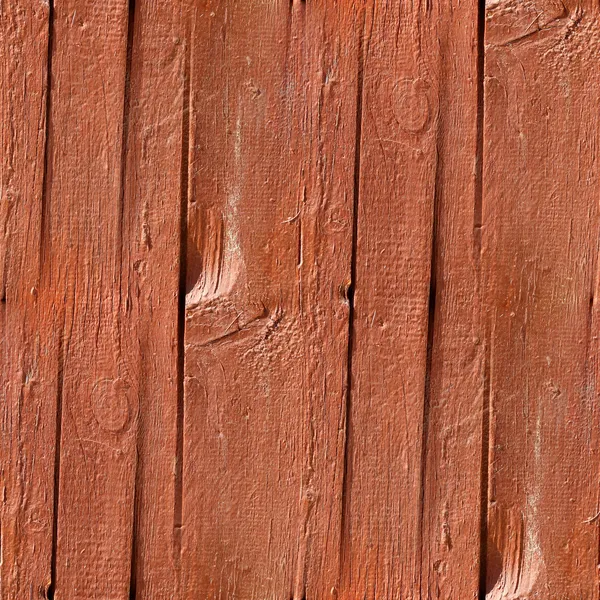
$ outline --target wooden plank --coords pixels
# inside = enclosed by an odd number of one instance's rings
[[[598,472],[599,468],[597,392],[595,380],[597,333],[598,176],[596,171],[598,128],[598,98],[597,54],[599,49],[598,6],[591,2],[539,0],[522,4],[509,0],[488,4],[486,19],[483,245],[487,284],[490,403],[487,569],[489,598],[514,597],[541,598],[598,598]]]
[[[432,40],[438,40],[437,66],[431,68],[436,77],[439,101],[436,135],[435,204],[429,314],[429,372],[425,390],[424,441],[422,532],[421,583],[422,597],[431,599],[478,598],[480,582],[482,435],[484,400],[484,334],[481,316],[481,264],[480,260],[481,166],[478,162],[479,106],[482,86],[478,45],[478,1],[435,2],[430,18]]]
[[[477,2],[425,3],[391,3],[373,0],[367,2],[363,56],[362,130],[361,137],[351,395],[349,413],[347,489],[344,508],[343,598],[472,598],[477,595],[479,572],[481,417],[481,351],[476,344],[478,325],[476,254],[474,250],[475,159],[477,143]]]
[[[59,353],[61,400],[58,523],[57,527],[55,596],[74,600],[93,597],[120,600],[129,597],[136,448],[135,432],[139,407],[139,364],[135,329],[129,329],[129,283],[122,270],[129,234],[124,218],[123,179],[123,137],[129,102],[126,85],[128,33],[128,3],[124,0],[110,0],[100,5],[72,0],[56,3],[53,26],[52,85],[49,138],[50,165],[44,243],[44,275],[56,298],[54,309],[63,325]]]
[[[356,123],[357,5],[350,3],[279,1],[265,3],[203,2],[196,13],[192,56],[190,186],[188,209],[182,569],[185,598],[324,598],[334,595],[338,581],[344,455],[349,306],[347,290],[350,278]]]
[[[49,8],[47,4],[16,1],[4,4],[0,10],[0,141],[2,150],[0,168],[0,599],[5,600],[43,596],[50,585],[53,520],[57,366],[50,297],[40,284],[41,252],[41,227],[43,219],[47,98],[47,68],[49,25]]]
[[[180,274],[181,186],[187,187],[182,179],[182,168],[187,176],[187,137],[185,56],[187,45],[183,1],[165,3],[136,3],[132,22],[130,82],[126,140],[126,162],[124,179],[122,276],[127,292],[127,313],[122,326],[131,342],[133,372],[138,381],[139,413],[136,432],[137,460],[132,577],[130,596],[139,600],[170,600],[178,597],[178,556],[179,538],[176,496],[180,495],[179,471],[174,468],[178,446],[178,296]]]

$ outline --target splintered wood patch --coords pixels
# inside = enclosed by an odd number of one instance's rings
[[[418,2],[375,0],[201,0],[190,2],[12,0],[0,6],[0,378],[0,600],[522,600],[598,600],[600,444],[597,393],[599,203],[598,148],[600,17],[598,3],[567,0],[457,0]]]

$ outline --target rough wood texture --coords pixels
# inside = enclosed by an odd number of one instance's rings
[[[478,97],[482,88],[478,78],[481,67],[475,43],[478,34],[477,3],[454,0],[434,4],[430,17],[431,35],[437,46],[436,64],[432,65],[432,77],[436,77],[439,102],[435,136],[436,154],[433,238],[429,306],[429,352],[425,392],[422,471],[421,592],[423,598],[446,600],[476,598],[480,587],[481,469],[487,466],[481,462],[484,388],[483,371],[483,332],[481,318],[480,214],[481,210],[480,167],[478,153]]]
[[[599,8],[592,0],[473,0],[172,0],[3,1],[0,8],[0,600],[198,600],[555,600],[599,600],[599,438],[597,431],[599,188],[597,159]]]
[[[368,3],[363,49],[362,124],[358,213],[356,284],[351,388],[344,553],[344,598],[473,598],[478,590],[480,445],[482,386],[478,342],[477,265],[473,254],[477,107],[476,3],[416,3],[412,6],[374,1]]]
[[[195,12],[192,62],[191,135],[185,342],[185,398],[183,532],[182,564],[185,598],[281,598],[330,597],[338,581],[344,455],[351,254],[358,56],[356,7],[351,3],[285,1],[269,3],[207,3]]]
[[[49,180],[43,245],[45,282],[57,294],[55,308],[61,328],[58,350],[59,374],[59,473],[55,579],[55,593],[58,598],[81,599],[93,596],[114,600],[125,598],[129,591],[134,486],[136,466],[136,429],[139,393],[136,340],[129,325],[128,287],[122,264],[128,234],[124,218],[122,185],[124,116],[128,109],[126,74],[128,61],[128,4],[123,0],[111,0],[101,5],[68,0],[54,6],[48,158]]]
[[[598,135],[596,62],[600,41],[597,4],[590,2],[556,2],[548,0],[521,4],[511,1],[489,4],[486,16],[485,115],[484,124],[484,261],[488,280],[487,291],[490,395],[489,488],[487,569],[490,598],[598,598],[598,528],[594,518],[598,512],[598,415],[596,395],[598,206],[597,139]]]
[[[125,122],[123,228],[124,236],[121,269],[127,281],[127,317],[122,326],[132,338],[131,361],[138,387],[139,411],[136,432],[137,468],[136,472],[134,537],[131,555],[131,595],[138,600],[169,600],[177,597],[179,564],[181,471],[177,466],[179,397],[182,393],[179,370],[178,320],[181,242],[181,207],[187,173],[187,145],[182,134],[187,117],[185,57],[190,43],[186,38],[187,13],[179,0],[166,3],[138,2],[130,16],[129,37],[130,69]]]
[[[1,146],[0,187],[0,599],[40,597],[50,584],[53,525],[57,368],[57,345],[53,316],[53,298],[47,287],[42,289],[40,274],[42,267],[42,226],[44,207],[48,40],[49,34],[49,11],[47,5],[16,1],[2,5],[0,21],[0,142]]]

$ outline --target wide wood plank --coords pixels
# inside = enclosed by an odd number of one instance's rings
[[[483,242],[488,320],[490,411],[487,565],[489,598],[598,598],[598,415],[596,385],[598,309],[597,301],[598,209],[599,182],[597,172],[599,92],[597,66],[600,37],[597,3],[588,2],[541,0],[525,3],[504,0],[489,4],[486,17]]]
[[[348,441],[348,468],[344,509],[343,598],[387,599],[398,598],[473,598],[477,595],[479,575],[480,481],[482,404],[481,351],[478,346],[478,284],[475,230],[477,122],[477,2],[434,2],[400,3],[372,0],[368,1],[362,50],[363,79],[355,292],[352,369]]]
[[[357,21],[360,14],[353,2],[278,0],[274,2],[202,2],[194,19],[191,100],[190,181],[187,267],[182,571],[185,598],[325,598],[335,596],[338,583],[345,431],[349,302],[355,150],[358,52]]]
[[[95,597],[110,600],[129,598],[134,488],[137,457],[135,436],[139,407],[139,364],[135,329],[129,329],[129,284],[122,270],[128,231],[124,220],[123,177],[123,136],[129,101],[126,84],[128,32],[128,3],[124,0],[110,0],[101,4],[68,0],[56,4],[53,25],[52,82],[49,141],[49,184],[44,239],[44,277],[57,299],[54,307],[63,326],[59,348],[60,426],[59,504],[56,549],[55,597],[73,600]]]
[[[16,1],[3,4],[0,10],[0,377],[0,599],[42,597],[50,586],[53,522],[57,376],[56,351],[57,343],[53,319],[52,296],[40,283],[41,255],[41,233],[44,209],[44,201],[49,11],[48,4]]]

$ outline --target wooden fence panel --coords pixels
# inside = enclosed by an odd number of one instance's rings
[[[482,455],[484,381],[483,377],[484,335],[481,319],[481,295],[482,267],[480,259],[481,223],[481,169],[479,139],[482,63],[476,45],[479,25],[477,2],[438,2],[430,18],[433,28],[430,35],[439,46],[436,65],[431,68],[436,73],[439,100],[437,128],[435,134],[437,151],[433,241],[429,309],[428,372],[426,382],[422,476],[423,493],[421,575],[422,597],[434,599],[475,598],[479,594],[481,571],[480,557],[481,533],[481,480],[486,464]]]
[[[597,172],[598,90],[597,84],[598,8],[593,3],[541,1],[520,4],[511,2],[490,3],[486,15],[483,230],[489,351],[490,412],[487,569],[489,598],[598,598],[598,483],[598,414],[595,378],[597,337],[598,176]]]
[[[186,66],[189,53],[187,4],[178,0],[159,3],[137,2],[131,15],[129,44],[130,62],[124,153],[125,158],[123,215],[124,249],[121,265],[127,297],[127,317],[122,326],[131,338],[131,359],[138,387],[139,411],[135,434],[137,455],[130,595],[138,600],[170,600],[178,597],[181,512],[181,466],[177,461],[182,435],[180,414],[183,397],[182,378],[183,350],[179,320],[182,238],[182,202],[186,199],[188,159],[187,127],[188,91]]]
[[[417,0],[311,0],[41,1],[0,4],[0,599],[194,600],[599,599],[600,415],[597,407],[599,206],[597,57],[600,50],[600,10],[593,0]]]

